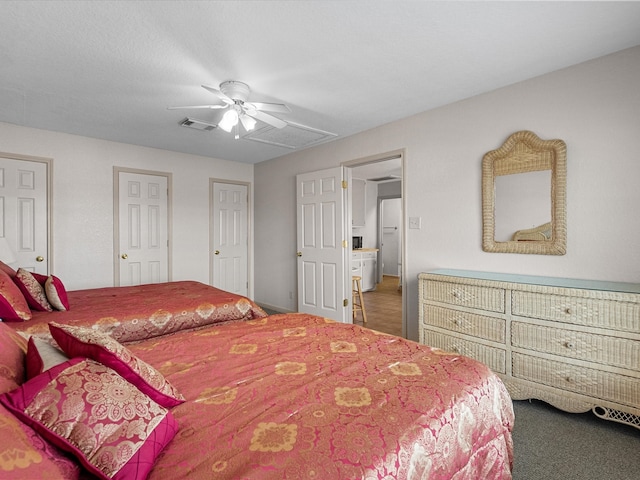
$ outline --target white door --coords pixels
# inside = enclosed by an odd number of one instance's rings
[[[346,281],[350,274],[345,267],[349,266],[346,236],[344,232],[344,199],[346,190],[342,189],[343,171],[341,167],[297,175],[297,242],[298,308],[300,312],[315,314],[346,323],[350,321],[349,309],[351,284]]]
[[[119,181],[119,215],[118,219],[119,235],[119,286],[127,286],[169,281],[168,266],[168,181],[167,176],[119,171],[118,175]]]
[[[248,296],[248,188],[246,184],[238,184],[219,182],[213,182],[212,226],[212,258],[213,286],[220,289],[244,296]]]
[[[0,160],[0,237],[5,237],[13,253],[15,260],[11,265],[14,269],[23,268],[30,271],[46,275],[49,269],[48,244],[48,164],[44,162],[20,160],[3,157]]]

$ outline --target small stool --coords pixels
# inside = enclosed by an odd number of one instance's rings
[[[361,286],[361,276],[352,276],[352,297],[353,317],[355,320],[358,311],[362,311],[363,323],[367,323],[366,313],[364,305],[363,296]]]

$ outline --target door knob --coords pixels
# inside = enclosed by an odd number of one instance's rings
[[[122,259],[127,259],[128,257],[129,256],[125,253],[124,252],[121,256]]]
[[[302,252],[297,252],[297,254],[295,254],[299,257],[302,257]]]
[[[214,254],[217,255],[221,254],[220,253],[220,251],[219,250],[215,250]]]
[[[37,256],[36,259],[37,262],[42,262],[44,261],[44,257],[42,256]]]

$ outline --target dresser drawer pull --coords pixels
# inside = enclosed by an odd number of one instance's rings
[[[575,343],[571,341],[567,341],[566,343],[565,341],[565,347],[569,349],[574,349],[575,347]]]
[[[452,292],[452,296],[457,299],[458,298],[460,297],[459,293],[457,291],[453,291],[455,292]]]
[[[455,318],[453,321],[453,323],[457,326],[462,326],[464,322],[463,320],[459,318]]]
[[[572,312],[571,308],[568,307],[565,309],[565,313],[568,315],[572,314]]]
[[[565,378],[566,382],[569,383],[574,383],[574,378],[569,376]]]

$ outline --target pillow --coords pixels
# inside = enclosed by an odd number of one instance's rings
[[[42,275],[32,273],[20,267],[13,279],[25,298],[30,308],[37,311],[47,311],[51,312],[53,309],[47,298],[43,285],[46,281],[47,277]],[[41,282],[39,279],[45,279]]]
[[[3,406],[0,404],[0,438],[7,440],[0,442],[0,477],[4,480],[16,480],[35,479],[78,480],[80,473],[80,466],[64,452],[44,440],[30,427],[24,424]]]
[[[16,273],[16,272],[13,268],[1,261],[0,262],[0,270],[4,271],[11,278],[15,277]]]
[[[169,411],[152,400],[111,369],[90,359],[74,358],[47,371],[23,384],[18,389],[0,396],[0,402],[20,420],[31,427],[52,444],[73,454],[90,473],[104,479],[122,480],[145,479],[159,454],[175,435],[178,427],[177,423]]]
[[[44,371],[49,369],[59,364],[63,363],[70,359],[61,350],[42,339],[31,336],[27,344],[26,363],[26,378],[30,379],[35,377]]]
[[[25,378],[25,354],[27,347],[27,341],[19,334],[4,323],[0,321],[0,394],[14,389],[24,382]]]
[[[107,334],[88,328],[63,325],[51,322],[49,326],[51,334],[63,351],[70,357],[86,357],[91,358],[114,370],[162,406],[171,408],[184,402],[184,398],[155,368],[138,358],[125,347]]]
[[[45,292],[48,300],[53,307],[57,310],[64,311],[69,310],[69,304],[66,289],[60,279],[52,275],[46,279],[45,286]]]
[[[5,271],[0,270],[0,318],[4,321],[20,321],[30,320],[32,317],[29,307],[23,295],[18,287]]]

